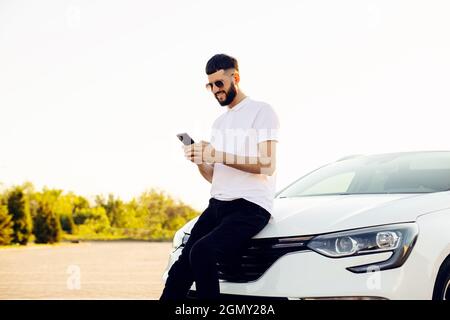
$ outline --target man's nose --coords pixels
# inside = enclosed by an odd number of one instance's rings
[[[223,88],[220,88],[215,85],[213,85],[212,92],[215,94],[218,92],[222,91]]]

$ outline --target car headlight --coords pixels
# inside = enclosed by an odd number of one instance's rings
[[[172,244],[173,245],[173,249],[176,250],[181,247],[184,247],[186,243],[189,238],[190,234],[187,233],[182,230],[180,230],[175,233]]]
[[[405,262],[411,251],[416,241],[418,233],[418,226],[414,223],[406,223],[402,224],[387,225],[347,231],[316,236],[309,241],[307,246],[312,250],[328,257],[334,258],[338,258],[385,252],[391,252],[393,253],[389,259],[378,263],[347,268],[350,271],[357,273],[367,272],[368,268],[375,267],[380,270],[385,270],[400,267]]]

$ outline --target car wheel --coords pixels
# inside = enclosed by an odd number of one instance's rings
[[[450,300],[450,257],[448,257],[444,262],[441,267],[438,274],[433,293],[433,300]]]

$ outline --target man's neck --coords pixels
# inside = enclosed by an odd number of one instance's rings
[[[247,97],[243,92],[239,92],[233,100],[228,106],[229,109],[231,109],[238,104]]]

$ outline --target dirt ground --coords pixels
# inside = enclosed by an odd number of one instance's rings
[[[55,246],[34,246],[7,248],[0,248],[0,299],[158,299],[163,288],[162,275],[168,261],[168,255],[171,249],[171,243],[159,243],[130,241],[92,242],[76,244],[63,244]]]

